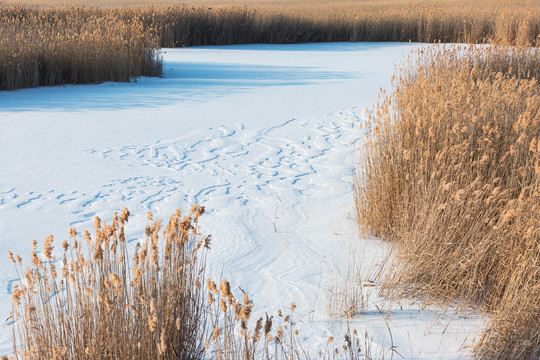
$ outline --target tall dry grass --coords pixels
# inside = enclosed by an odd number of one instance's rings
[[[473,351],[478,358],[493,359],[528,359],[540,356],[540,162],[540,54],[537,48],[497,47],[438,47],[428,50],[422,50],[402,69],[393,94],[383,98],[369,122],[370,134],[364,148],[356,189],[359,222],[362,227],[385,239],[397,242],[397,255],[384,280],[384,289],[387,296],[416,296],[442,304],[458,303],[458,310],[465,311],[472,305],[491,312],[490,322]]]
[[[52,235],[45,239],[42,256],[38,255],[35,240],[30,267],[23,269],[20,257],[9,256],[18,269],[20,284],[14,287],[12,315],[15,359],[201,359],[204,352],[204,341],[206,321],[206,293],[201,285],[205,269],[205,256],[210,238],[197,234],[197,221],[205,208],[194,206],[190,214],[184,216],[178,211],[172,215],[166,227],[162,229],[162,222],[153,220],[149,212],[145,240],[138,244],[130,262],[124,231],[124,226],[130,214],[126,209],[108,225],[96,218],[93,237],[86,230],[80,237],[74,228],[70,230],[70,240],[63,242],[62,264],[57,264]]]
[[[13,356],[8,359],[151,359],[280,360],[307,360],[384,359],[389,350],[372,351],[369,336],[348,328],[342,341],[329,338],[326,346],[315,353],[303,347],[302,338],[296,327],[296,305],[292,304],[288,312],[252,319],[254,305],[245,292],[238,298],[234,296],[229,282],[223,278],[219,286],[205,276],[206,255],[210,245],[210,237],[199,234],[198,221],[205,209],[195,205],[185,217],[178,209],[165,228],[148,213],[144,239],[137,244],[133,254],[129,254],[125,236],[125,227],[130,215],[126,208],[120,215],[116,214],[109,226],[96,217],[93,237],[87,230],[80,235],[73,227],[69,232],[69,240],[62,243],[63,251],[56,251],[52,235],[45,239],[43,248],[40,252],[34,239],[30,266],[24,270],[22,258],[9,252],[9,256],[19,274],[19,283],[13,287],[11,320],[13,333]],[[62,252],[61,261],[55,256]]]
[[[367,333],[361,334],[348,326],[342,341],[336,340],[330,336],[327,340],[326,344],[315,352],[303,346],[302,336],[299,332],[296,325],[296,306],[293,302],[287,314],[278,309],[277,314],[270,316],[266,314],[255,321],[253,327],[249,325],[256,319],[251,319],[254,305],[245,292],[242,300],[237,299],[231,292],[230,283],[223,279],[218,287],[212,280],[207,281],[209,304],[209,315],[212,331],[207,340],[207,348],[211,349],[210,354],[212,359],[221,360],[253,360],[257,359],[266,360],[339,360],[386,359],[388,353],[393,354],[393,348],[387,349],[381,348],[376,352],[372,350],[372,343]]]
[[[436,3],[421,1],[404,2],[400,1],[338,3],[316,2],[308,6],[297,4],[288,7],[266,6],[241,7],[234,5],[196,6],[141,7],[124,10],[130,17],[136,14],[145,19],[148,25],[160,29],[160,44],[165,47],[203,45],[220,45],[256,43],[355,42],[365,41],[428,42],[480,43],[487,42],[534,46],[540,37],[540,5],[530,2],[489,2],[483,7],[467,5],[456,0]]]
[[[21,8],[0,9],[0,90],[9,90],[21,88],[66,84],[77,84],[96,83],[106,81],[126,81],[139,76],[156,76],[162,73],[162,60],[159,54],[157,39],[150,28],[146,26],[137,17],[121,18],[113,12],[71,8],[34,10]]]
[[[38,6],[24,7],[0,7],[0,89],[4,89],[73,83],[91,83],[105,81],[128,81],[132,77],[160,75],[162,65],[156,47],[172,47],[202,45],[222,45],[256,43],[352,42],[365,41],[392,41],[480,43],[484,42],[532,46],[538,44],[540,33],[540,5],[534,2],[488,1],[480,7],[457,0],[440,1],[433,3],[426,1],[392,1],[379,2],[360,1],[354,2],[319,1],[309,5],[292,1],[272,5],[262,0],[258,6],[242,7],[232,4],[212,6],[147,6],[115,8],[46,8]]]

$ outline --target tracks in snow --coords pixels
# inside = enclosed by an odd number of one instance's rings
[[[258,129],[246,129],[245,124],[223,125],[199,130],[149,144],[132,144],[116,148],[86,150],[87,155],[97,157],[109,162],[110,166],[123,170],[118,175],[131,172],[141,175],[114,178],[103,181],[95,190],[77,189],[75,183],[73,189],[52,189],[39,193],[31,189],[16,188],[13,184],[8,184],[7,189],[0,189],[0,209],[18,208],[29,209],[47,206],[60,207],[69,206],[74,216],[73,224],[83,222],[110,204],[135,203],[145,209],[154,210],[159,203],[167,199],[171,200],[203,204],[217,197],[233,198],[244,203],[268,196],[273,196],[291,192],[301,196],[313,187],[336,188],[342,189],[350,185],[350,179],[339,179],[333,184],[330,177],[336,164],[328,161],[332,154],[343,150],[350,151],[350,145],[359,135],[358,128],[359,116],[354,109],[312,119],[289,119],[277,125]],[[333,174],[341,177],[346,174]]]

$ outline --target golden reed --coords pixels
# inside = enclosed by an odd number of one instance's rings
[[[0,7],[0,90],[47,85],[112,81],[125,81],[138,76],[155,76],[161,74],[162,63],[157,48],[202,45],[219,45],[257,43],[276,43],[392,41],[475,43],[494,43],[533,46],[537,44],[540,33],[540,6],[534,2],[488,1],[480,7],[469,5],[461,0],[430,2],[426,1],[352,2],[326,1],[314,2],[307,6],[295,1],[280,2],[278,7],[262,0],[247,7],[230,5],[202,6],[165,6],[170,2],[162,1],[163,6],[115,7],[85,8],[81,7],[46,8],[38,6],[36,2],[27,2],[27,7]],[[113,2],[100,4],[114,6]]]
[[[484,359],[514,359],[537,358],[540,354],[539,332],[540,328],[540,181],[540,54],[538,48],[495,46],[464,47],[439,45],[410,58],[396,79],[394,93],[381,99],[375,113],[368,122],[369,135],[364,147],[356,185],[358,220],[363,229],[397,243],[397,254],[384,280],[384,291],[388,297],[421,296],[427,302],[435,302],[441,305],[458,303],[458,310],[466,312],[470,305],[490,312],[490,322],[473,350],[476,357]]]

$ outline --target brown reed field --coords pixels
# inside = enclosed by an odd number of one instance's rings
[[[42,255],[38,255],[35,240],[30,267],[23,269],[21,258],[10,253],[10,258],[18,269],[20,284],[14,287],[12,319],[13,323],[14,355],[16,359],[200,359],[204,351],[204,334],[206,322],[205,293],[200,285],[205,273],[205,256],[210,237],[201,237],[197,232],[197,221],[205,208],[194,206],[186,217],[177,211],[163,230],[161,221],[154,221],[149,213],[145,239],[137,245],[130,263],[124,231],[129,215],[127,208],[108,225],[96,218],[93,238],[86,230],[80,237],[75,229],[69,229],[70,240],[63,242],[62,262],[57,262],[52,235],[45,240]]]
[[[72,7],[57,7],[63,3],[52,0],[45,2],[32,0],[13,3],[3,1],[0,6],[0,90],[47,85],[125,81],[138,76],[155,76],[161,73],[161,62],[157,48],[202,45],[221,45],[255,43],[276,43],[390,41],[480,43],[484,42],[532,46],[537,45],[540,34],[540,5],[533,1],[488,1],[479,6],[470,5],[462,0],[429,1],[316,1],[308,4],[298,1],[246,1],[242,8],[238,3],[193,1],[191,5],[174,5],[168,0],[162,0],[159,6],[132,6],[118,7],[118,5],[139,5],[143,2],[71,2]]]
[[[479,359],[537,359],[540,355],[540,149],[540,60],[538,48],[496,46],[466,47],[441,45],[429,50],[424,50],[409,59],[395,80],[394,93],[383,97],[367,124],[370,134],[362,152],[356,187],[358,220],[362,228],[384,239],[396,242],[396,255],[384,279],[383,291],[386,296],[398,298],[413,296],[423,298],[426,303],[457,304],[458,312],[466,313],[470,306],[487,311],[490,315],[488,325],[472,352]]]
[[[148,213],[144,239],[137,244],[133,253],[129,254],[124,231],[130,215],[126,208],[120,215],[116,214],[109,226],[96,217],[93,237],[86,229],[80,236],[74,228],[69,229],[69,240],[62,243],[62,250],[56,251],[52,235],[45,239],[43,249],[39,250],[34,239],[30,266],[24,270],[22,258],[9,252],[9,257],[19,274],[19,282],[13,289],[12,302],[13,356],[0,359],[63,359],[181,359],[250,360],[259,359],[292,360],[384,359],[387,352],[372,352],[369,336],[348,328],[342,345],[332,338],[314,356],[303,349],[295,321],[296,304],[292,303],[288,312],[252,319],[253,303],[245,292],[238,300],[232,293],[230,283],[223,278],[219,286],[205,275],[206,255],[210,247],[211,237],[199,234],[198,221],[204,211],[203,207],[193,206],[189,214],[183,216],[180,210],[173,214],[165,228]]]
[[[109,11],[96,11],[72,8],[31,10],[22,8],[0,9],[0,90],[8,90],[29,87],[64,84],[96,83],[106,81],[127,81],[136,76],[155,76],[161,74],[162,61],[158,52],[156,39],[138,18],[122,19]]]

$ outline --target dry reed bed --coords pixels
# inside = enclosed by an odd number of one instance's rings
[[[148,212],[144,239],[137,243],[133,253],[129,254],[125,236],[125,227],[130,215],[126,208],[120,215],[116,214],[109,226],[96,217],[93,237],[86,229],[81,236],[73,227],[69,232],[69,240],[62,243],[63,252],[55,250],[53,236],[47,237],[40,252],[34,239],[30,267],[24,269],[20,256],[9,253],[10,260],[15,264],[20,282],[13,287],[11,320],[12,324],[14,358],[42,360],[63,359],[211,359],[228,360],[247,359],[283,360],[384,358],[384,353],[371,354],[371,343],[367,334],[360,335],[354,330],[347,330],[344,343],[339,347],[333,338],[314,356],[303,349],[295,321],[295,303],[291,305],[289,312],[252,320],[253,303],[245,293],[238,299],[234,296],[229,282],[223,278],[219,286],[205,276],[206,254],[210,247],[210,237],[199,234],[198,221],[205,209],[195,205],[185,217],[178,209],[165,227]],[[55,255],[61,253],[61,262]]]
[[[129,81],[132,77],[145,76],[155,76],[161,74],[162,61],[158,53],[156,37],[138,18],[120,19],[117,15],[107,11],[95,12],[83,9],[39,10],[13,8],[0,10],[0,90],[7,90],[30,87],[64,84],[73,84],[96,83],[106,81]]]
[[[483,8],[468,6],[429,5],[423,2],[406,4],[395,2],[375,3],[361,2],[342,4],[319,4],[314,6],[278,7],[263,6],[259,7],[217,6],[213,7],[195,6],[144,7],[116,9],[119,16],[130,18],[136,16],[141,17],[149,27],[159,29],[161,47],[168,47],[202,45],[222,45],[256,43],[277,43],[388,41],[401,42],[407,41],[422,42],[438,42],[473,43],[492,42],[530,46],[536,44],[540,35],[540,6],[532,4],[527,5],[505,4]]]
[[[536,358],[540,356],[540,87],[540,55],[537,48],[493,47],[437,47],[431,50],[423,50],[402,69],[393,94],[382,99],[375,114],[369,119],[370,135],[364,148],[356,190],[359,224],[376,235],[397,242],[397,255],[384,281],[384,291],[387,296],[420,296],[427,302],[446,304],[457,302],[459,310],[465,312],[471,304],[491,313],[489,324],[473,351],[479,359],[515,359]]]
[[[193,7],[188,6],[107,8],[26,8],[20,7],[0,8],[0,90],[71,83],[93,83],[105,81],[127,81],[134,77],[160,75],[162,64],[156,48],[201,45],[219,45],[257,43],[278,43],[382,41],[451,42],[479,43],[485,42],[536,46],[540,35],[540,5],[509,2],[497,5],[491,2],[480,9],[457,2],[442,2],[434,5],[421,1],[403,4],[395,2],[321,3],[311,7],[297,5],[283,8],[265,6],[252,8],[235,6]]]
[[[296,327],[295,316],[296,304],[291,304],[289,313],[284,313],[280,310],[273,316],[266,315],[256,320],[254,326],[250,327],[249,322],[253,308],[253,304],[245,292],[242,300],[237,300],[231,292],[230,283],[223,279],[219,287],[209,279],[207,283],[209,303],[209,317],[212,329],[207,340],[207,347],[210,351],[212,359],[227,360],[236,360],[240,359],[251,360],[259,359],[268,360],[308,360],[312,359],[329,360],[384,359],[385,355],[384,351],[376,353],[371,351],[371,342],[367,334],[359,335],[356,330],[347,329],[342,345],[338,346],[339,342],[329,337],[326,346],[314,354],[303,346],[300,335]]]
[[[204,275],[205,256],[210,238],[199,236],[196,229],[198,219],[205,209],[195,206],[189,215],[173,214],[166,228],[162,229],[161,221],[154,221],[149,213],[145,239],[137,245],[130,263],[124,231],[124,226],[130,214],[126,209],[108,225],[96,218],[94,238],[85,230],[80,238],[75,229],[70,229],[70,240],[63,242],[62,266],[58,271],[52,235],[45,240],[42,256],[38,255],[35,242],[31,260],[32,266],[24,270],[19,256],[9,255],[19,272],[20,284],[13,289],[13,326],[15,358],[30,359],[200,359],[204,351],[204,335],[206,319],[205,293],[200,284]]]

